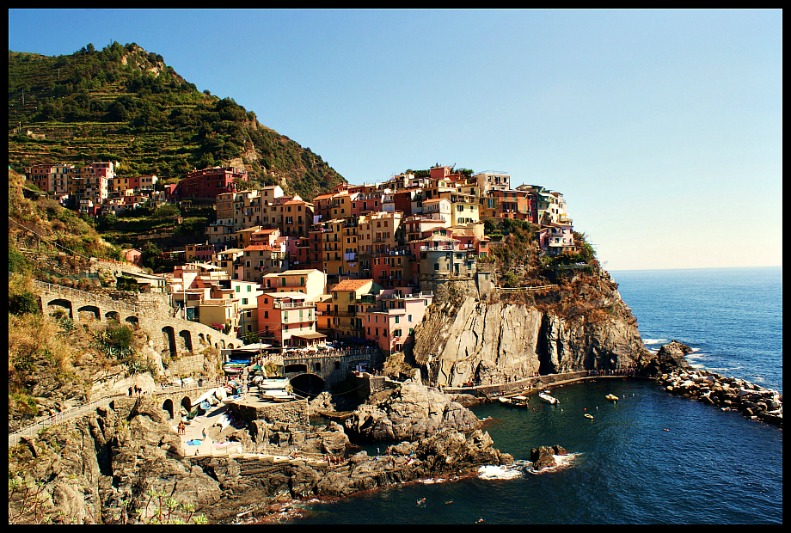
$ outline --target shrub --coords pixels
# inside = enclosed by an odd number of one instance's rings
[[[126,350],[130,348],[132,343],[133,335],[132,329],[125,325],[108,325],[104,333],[104,343],[108,346],[122,350]]]
[[[31,314],[37,314],[41,313],[37,296],[33,293],[29,291],[25,291],[19,294],[9,295],[9,312],[16,315]]]

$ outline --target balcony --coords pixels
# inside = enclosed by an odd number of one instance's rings
[[[304,301],[294,302],[281,302],[275,301],[272,306],[277,309],[287,309],[306,308],[313,307],[313,304]]]

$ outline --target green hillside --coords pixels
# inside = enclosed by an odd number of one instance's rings
[[[116,42],[98,52],[90,45],[73,54],[52,57],[9,50],[9,163],[12,169],[23,173],[25,166],[38,163],[71,163],[79,165],[95,161],[120,161],[119,177],[154,174],[165,182],[174,181],[192,170],[216,165],[242,167],[247,170],[254,186],[279,184],[286,191],[310,199],[345,180],[317,154],[258,122],[254,112],[246,110],[229,98],[221,99],[197,88],[166,65],[161,55],[147,52],[134,43],[123,46]]]

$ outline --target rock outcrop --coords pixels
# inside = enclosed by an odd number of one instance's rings
[[[510,379],[520,379],[533,375],[585,370],[605,371],[623,369],[644,370],[656,356],[645,349],[634,319],[615,291],[607,303],[612,312],[560,316],[521,304],[486,303],[467,296],[457,308],[449,303],[433,306],[415,332],[414,361],[423,367],[430,383],[445,386],[459,386],[471,382],[483,385],[505,382]]]
[[[560,445],[556,445],[552,446],[539,446],[541,447],[531,449],[530,459],[534,470],[539,471],[547,468],[551,468],[557,466],[557,462],[554,456],[563,456],[567,455],[567,451]]]
[[[401,442],[386,447],[385,455],[371,457],[365,452],[347,455],[352,446],[343,426],[335,422],[304,430],[300,436],[288,435],[289,445],[299,444],[299,452],[290,458],[253,453],[267,446],[277,448],[278,433],[287,430],[256,421],[246,429],[228,429],[247,453],[236,456],[214,457],[183,457],[180,439],[173,431],[167,413],[149,397],[119,399],[74,423],[54,425],[35,438],[25,438],[9,454],[9,478],[17,489],[9,497],[9,514],[15,523],[55,522],[89,524],[150,523],[164,521],[160,512],[172,499],[179,517],[204,515],[209,523],[229,523],[237,521],[237,515],[261,517],[281,508],[280,504],[296,499],[345,497],[360,491],[386,488],[396,484],[434,477],[456,478],[473,474],[480,465],[511,465],[514,458],[497,450],[473,413],[417,381],[409,381],[391,395],[381,394],[375,407],[365,404],[354,414],[355,420],[368,420],[376,413],[370,431],[360,433],[372,438]],[[326,394],[317,404],[332,404]]]
[[[397,389],[380,393],[358,408],[353,415],[345,420],[344,425],[351,435],[364,440],[389,442],[402,440],[415,441],[432,435],[442,428],[450,428],[461,433],[468,433],[480,427],[481,422],[470,410],[446,396],[438,388],[424,386],[417,379],[408,379]]]

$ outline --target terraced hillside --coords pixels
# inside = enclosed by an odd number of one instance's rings
[[[245,167],[255,185],[278,184],[288,193],[296,193],[307,199],[326,191],[345,180],[317,154],[258,122],[254,112],[245,110],[230,98],[221,99],[197,88],[166,65],[161,55],[147,52],[134,43],[123,46],[115,42],[98,52],[91,45],[73,54],[53,57],[9,50],[9,165],[18,172],[23,172],[25,166],[38,163],[72,163],[78,165],[93,161],[109,160],[120,161],[119,176],[155,174],[165,182],[177,180],[193,169],[217,165]]]

